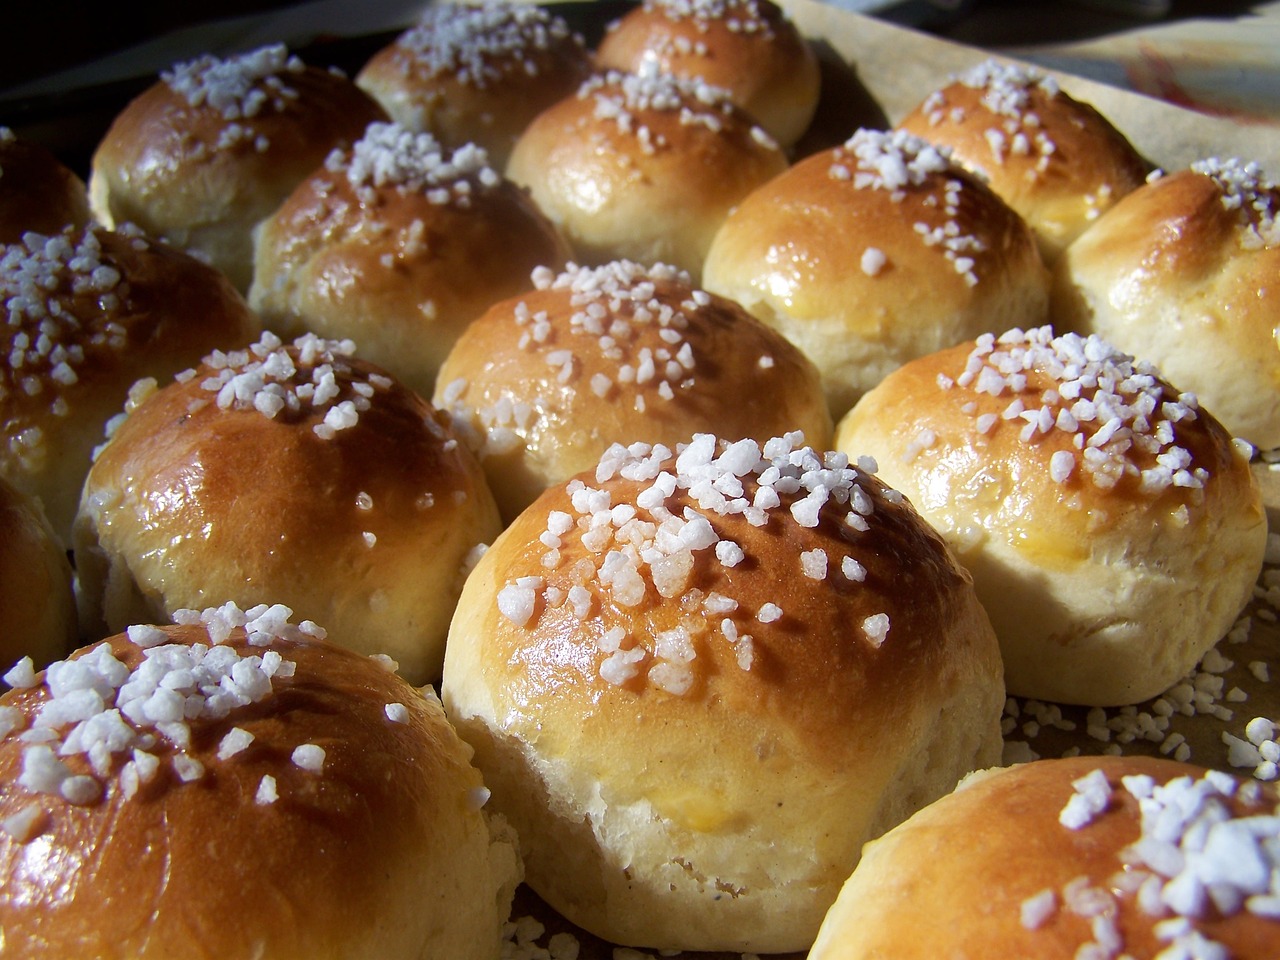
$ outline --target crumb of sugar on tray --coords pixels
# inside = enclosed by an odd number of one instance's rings
[[[578,960],[581,947],[577,938],[572,933],[562,932],[551,935],[547,940],[545,947],[538,943],[547,931],[545,925],[535,918],[527,915],[505,923],[503,931],[502,960]]]

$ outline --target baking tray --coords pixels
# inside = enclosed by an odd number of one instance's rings
[[[1217,689],[1217,715],[1173,715],[1168,722],[1173,738],[1127,740],[1141,715],[1164,712],[1151,703],[1098,715],[1081,708],[1062,708],[1059,722],[1044,722],[1045,713],[1033,704],[1011,702],[1006,722],[1010,756],[1113,752],[1188,755],[1193,762],[1246,775],[1250,771],[1232,767],[1224,733],[1243,738],[1245,724],[1255,716],[1280,718],[1280,680],[1264,679],[1280,648],[1276,611],[1280,603],[1280,568],[1268,563],[1238,629],[1218,647],[1222,656],[1191,685]],[[797,147],[798,156],[840,143],[859,127],[885,127],[893,124],[948,78],[988,57],[988,52],[810,0],[790,0],[784,4],[819,53],[825,85],[813,128]],[[1056,73],[1065,90],[1101,109],[1153,163],[1171,170],[1207,156],[1237,156],[1257,160],[1274,175],[1280,168],[1280,130],[1209,116],[1088,79]],[[0,122],[26,137],[45,144],[82,175],[87,174],[91,153],[117,112],[156,78],[149,72],[85,83],[85,71],[74,72],[79,81],[29,95],[0,97]],[[309,63],[340,68],[353,75],[371,54],[392,40],[401,25],[366,33],[342,33],[320,22],[275,39],[284,40]],[[614,947],[572,926],[526,888],[519,891],[513,917],[533,918],[544,929],[534,942],[544,947],[555,933],[570,932],[579,940],[579,960],[640,960],[657,952]],[[607,23],[633,5],[623,0],[554,3],[555,8],[594,45]],[[1275,529],[1280,515],[1280,473],[1259,462],[1255,469]],[[686,960],[740,960],[740,953],[684,953]]]

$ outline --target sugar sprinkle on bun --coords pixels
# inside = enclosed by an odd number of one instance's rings
[[[1232,432],[1267,450],[1280,446],[1280,346],[1274,333],[1280,324],[1280,188],[1256,163],[1235,158],[1211,158],[1158,178],[1128,196],[1068,249],[1055,267],[1051,311],[1056,325],[1096,334],[1159,366],[1166,376],[1198,397]]]
[[[167,378],[192,365],[211,350],[240,348],[257,336],[260,323],[223,275],[192,257],[142,236],[136,228],[125,227],[116,232],[94,227],[46,236],[29,232],[21,243],[0,247],[0,315],[6,319],[1,341],[7,362],[0,366],[0,475],[31,496],[39,498],[57,535],[69,545],[71,525],[94,447],[102,442],[105,425],[122,410],[134,382],[145,377]]]
[[[278,43],[224,59],[208,55],[175,65],[117,116],[93,155],[89,187],[94,216],[109,227],[128,221],[182,249],[193,251],[224,272],[242,293],[249,287],[253,266],[252,231],[335,146],[357,140],[368,123],[387,118],[380,107],[341,73],[308,66]]]
[[[591,59],[582,41],[558,14],[531,4],[488,2],[475,4],[443,3],[426,7],[417,23],[369,60],[357,75],[355,83],[380,102],[392,119],[412,130],[431,133],[451,150],[472,142],[488,151],[498,169],[503,169],[515,141],[536,114],[573,93],[591,72]]]
[[[821,81],[816,55],[781,7],[769,0],[647,0],[610,25],[595,54],[599,68],[638,73],[646,66],[656,66],[661,72],[690,79],[699,79],[728,91],[732,100],[754,118],[785,148],[791,147],[805,133],[817,107]]]
[[[1240,782],[1229,775],[1161,759],[1100,757],[1041,761],[973,775],[956,790],[871,844],[824,923],[809,960],[861,960],[870,956],[928,960],[942,956],[1036,957],[1053,960],[1087,957],[1229,957],[1233,960],[1266,960],[1274,955],[1280,928],[1276,879],[1280,874],[1277,820],[1280,808],[1274,789]]]
[[[353,345],[307,335],[287,345],[269,333],[247,350],[213,356],[166,387],[141,391],[99,454],[86,481],[74,534],[84,622],[116,631],[129,623],[167,618],[177,608],[200,608],[225,597],[240,603],[283,602],[305,617],[328,624],[336,639],[362,653],[392,655],[415,684],[438,679],[447,625],[472,553],[499,532],[498,514],[479,467],[426,401],[377,367],[352,356]]]
[[[255,275],[248,299],[268,327],[287,337],[309,331],[331,339],[354,339],[363,358],[386,368],[424,396],[430,396],[439,367],[462,330],[495,302],[528,289],[530,271],[539,266],[561,267],[569,257],[569,245],[525,193],[491,167],[486,151],[470,144],[447,150],[429,133],[414,133],[397,124],[374,123],[351,149],[336,149],[261,226],[256,237]]]
[[[951,149],[953,160],[982,176],[991,189],[1027,220],[1035,233],[1046,262],[1052,263],[1066,246],[1125,195],[1142,184],[1151,166],[1097,109],[1068,95],[1054,78],[1034,67],[986,60],[933,93],[899,123],[899,128]]]
[[[981,338],[905,365],[868,394],[838,426],[837,447],[875,455],[883,473],[946,538],[970,572],[1001,641],[1008,689],[1014,694],[1050,701],[1104,706],[1131,704],[1157,695],[1183,678],[1232,625],[1251,594],[1266,550],[1267,522],[1259,490],[1249,467],[1249,447],[1235,440],[1196,400],[1160,379],[1157,371],[1096,338],[1054,334],[1046,327]]]
[[[981,182],[950,162],[948,152],[902,131],[860,130],[842,146],[808,157],[745,198],[718,231],[706,261],[703,281],[708,290],[736,301],[798,345],[821,370],[833,416],[842,416],[864,392],[903,362],[987,332],[1045,315],[1049,280],[1027,224]]]
[[[866,840],[886,830],[1000,752],[998,717],[1005,698],[996,641],[967,576],[903,498],[841,455],[817,453],[796,436],[726,442],[705,434],[676,449],[639,444],[607,451],[595,471],[546,492],[492,545],[468,580],[449,634],[442,698],[493,791],[493,802],[520,834],[529,884],[568,919],[611,942],[652,948],[776,952],[805,949]]]
[[[687,271],[697,280],[713,235],[732,207],[752,190],[787,168],[786,156],[767,133],[730,101],[726,93],[701,81],[683,80],[648,70],[636,75],[610,70],[585,82],[576,93],[541,113],[520,138],[508,164],[507,175],[529,189],[537,205],[562,228],[580,262],[595,265],[617,259],[669,263]]]
[[[137,625],[36,674],[25,661],[5,675],[15,688],[0,699],[0,919],[7,949],[32,960],[84,955],[261,957],[265,960],[335,956],[384,960],[417,960],[425,956],[489,960],[499,952],[502,925],[520,874],[512,839],[500,819],[491,822],[482,808],[488,793],[438,703],[394,674],[394,667],[324,641],[324,631],[309,621],[293,624],[288,607],[264,604],[246,611],[228,603],[217,608],[177,611],[178,626]]]
[[[593,268],[571,265],[561,273],[542,267],[532,273],[533,291],[498,304],[466,329],[446,361],[434,400],[473,441],[505,518],[512,519],[548,487],[594,467],[607,448],[619,440],[675,445],[697,433],[762,440],[798,428],[820,448],[830,444],[831,422],[816,369],[795,347],[732,302],[697,289],[687,273],[663,264],[647,267],[626,260]]]

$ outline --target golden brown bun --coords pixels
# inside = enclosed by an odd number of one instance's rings
[[[580,262],[594,265],[617,259],[668,263],[688,271],[697,281],[712,237],[732,207],[747,194],[786,168],[786,157],[774,142],[722,93],[702,83],[649,73],[639,76],[610,71],[583,84],[577,93],[540,113],[517,142],[507,168],[508,177],[528,188],[537,205],[565,232]]]
[[[994,192],[1027,220],[1035,233],[1046,263],[1052,263],[1075,238],[1130,191],[1142,185],[1151,167],[1122,134],[1092,106],[1074,99],[1038,69],[988,60],[935,92],[899,123],[899,128],[952,150],[952,160],[981,175]]]
[[[906,365],[869,393],[838,426],[836,447],[876,457],[885,481],[899,488],[944,536],[970,573],[1000,639],[1008,688],[1013,694],[1051,701],[1105,706],[1135,703],[1161,693],[1185,676],[1232,625],[1252,591],[1265,551],[1268,521],[1245,452],[1209,412],[1096,338],[1057,337],[1046,328],[944,350]],[[1090,376],[1132,385],[1132,392],[1079,387],[1079,399],[1045,399],[1046,390],[1064,398]],[[1088,422],[1081,403],[1113,411],[1119,428],[1108,439],[1107,412]],[[1026,383],[1020,390],[1002,371],[1022,365]],[[978,374],[970,383],[962,376],[968,368]],[[1026,407],[1030,421],[1010,407]]]
[[[9,362],[0,367],[1,476],[41,502],[55,531],[66,545],[93,448],[102,442],[107,421],[119,414],[135,381],[145,377],[166,378],[192,365],[212,349],[241,347],[258,335],[258,320],[223,275],[186,254],[142,238],[136,230],[117,232],[97,228],[47,237],[32,234],[25,243],[0,249],[0,298],[7,321],[2,348]]]
[[[594,269],[572,266],[559,275],[546,269],[534,272],[535,291],[497,304],[465,331],[444,364],[433,402],[453,415],[456,427],[470,433],[503,516],[509,523],[546,488],[594,467],[611,443],[640,441],[674,446],[700,432],[762,441],[796,428],[820,449],[829,446],[832,426],[816,369],[795,347],[730,301],[696,290],[687,274],[662,264],[647,268],[626,260]]]
[[[339,641],[362,653],[392,655],[415,684],[438,679],[445,636],[469,552],[497,536],[498,514],[479,467],[427,402],[374,366],[346,355],[350,347],[307,336],[288,348],[266,335],[253,352],[205,363],[193,376],[142,397],[102,450],[87,478],[74,533],[84,626],[102,622],[113,632],[130,623],[167,618],[174,610],[231,598],[243,606],[268,601],[285,603],[306,617],[328,625]],[[253,406],[269,404],[272,392],[297,399],[299,389],[305,394],[296,413],[287,406],[271,417]],[[330,367],[336,391],[319,406],[304,398],[310,384],[324,382]],[[273,373],[293,362],[293,376]]]
[[[1227,774],[1206,775],[1203,769],[1162,759],[1097,757],[1040,761],[974,775],[957,789],[870,845],[827,918],[808,960],[840,960],[1022,957],[1063,960],[1088,956],[1229,956],[1234,960],[1265,960],[1275,955],[1280,921],[1236,908],[1224,914],[1209,904],[1202,918],[1190,918],[1166,905],[1152,914],[1147,906],[1170,873],[1158,873],[1125,849],[1145,835],[1139,801],[1121,780],[1129,777],[1135,791],[1153,782],[1160,785],[1146,800],[1152,820],[1162,810],[1167,845],[1187,851],[1198,849],[1190,835],[1170,829],[1188,819],[1207,828],[1198,806],[1179,812],[1177,799],[1199,797],[1204,805],[1233,818],[1214,828],[1223,842],[1229,830],[1256,824],[1273,843],[1276,794],[1271,787],[1241,786]],[[1108,805],[1082,826],[1068,828],[1058,818],[1074,797],[1094,794]],[[1221,887],[1238,894],[1247,869],[1238,846]],[[1202,940],[1214,941],[1223,952],[1209,952]],[[1258,839],[1242,845],[1261,853]],[[1151,885],[1141,894],[1136,887],[1146,879]],[[1189,952],[1199,937],[1202,951]],[[1207,870],[1213,855],[1200,860]]]
[[[496,168],[503,169],[516,139],[538,113],[574,92],[591,71],[591,59],[580,37],[574,34],[560,16],[531,4],[488,2],[481,4],[444,3],[426,8],[417,24],[373,56],[356,77],[355,83],[380,102],[393,120],[415,131],[431,133],[450,150],[472,142],[487,150]]]
[[[275,659],[278,672],[222,717],[171,668],[159,671],[204,708],[184,722],[158,728],[121,706],[112,730],[124,747],[107,751],[103,769],[96,771],[82,752],[61,758],[78,785],[90,784],[80,803],[34,789],[58,789],[56,776],[30,784],[32,773],[21,736],[42,705],[64,701],[44,684],[7,693],[0,704],[19,713],[19,725],[0,742],[0,919],[7,953],[32,960],[84,957],[174,958],[255,957],[264,960],[421,960],[428,957],[491,960],[498,955],[502,926],[520,870],[512,841],[500,819],[486,820],[482,781],[436,700],[424,696],[382,664],[290,628],[254,646],[240,627],[200,661],[198,644],[208,648],[213,631],[198,623],[144,630],[148,652],[122,634],[76,656],[75,663],[100,663],[108,649],[121,666],[115,681],[97,680],[108,706],[138,702],[118,684],[144,685],[141,661],[153,668],[162,656],[194,663],[199,681],[231,672],[212,663],[230,654],[242,686],[245,672],[259,684]],[[294,751],[307,744],[324,751],[318,769],[300,765]],[[148,780],[132,746],[159,762]],[[233,754],[229,745],[247,733],[253,740]],[[62,742],[71,740],[70,724],[57,731]]]
[[[208,56],[177,66],[129,104],[115,119],[93,156],[89,186],[92,211],[107,226],[130,222],[178,247],[195,252],[227,274],[240,291],[248,290],[253,268],[252,229],[288,196],[297,184],[321,164],[331,148],[356,141],[370,122],[387,119],[376,102],[339,73],[303,65],[280,45],[221,60]]]
[[[1005,699],[996,642],[967,576],[909,505],[867,474],[797,447],[796,435],[760,446],[749,440],[727,446],[701,434],[677,459],[664,449],[609,452],[598,471],[547,491],[497,539],[468,580],[450,631],[442,693],[448,714],[475,752],[498,809],[520,835],[529,884],[566,918],[610,942],[660,948],[777,952],[805,949],[865,842],[951,788],[961,776],[1000,753],[998,717]],[[814,494],[777,492],[806,482]],[[772,489],[779,505],[763,505]],[[666,516],[659,533],[649,521]]]
[[[1026,223],[977,179],[946,162],[945,155],[907,134],[862,130],[842,146],[807,158],[746,198],[729,217],[716,236],[703,270],[706,289],[734,300],[799,346],[820,369],[833,416],[841,417],[863,393],[903,362],[986,332],[1043,317],[1047,307],[1048,277]]]
[[[647,0],[610,26],[595,53],[598,67],[636,73],[646,65],[655,65],[661,72],[703,81],[729,91],[732,101],[756,119],[785,149],[795,144],[807,129],[817,107],[820,90],[820,75],[817,59],[805,38],[778,5],[768,0]]]
[[[91,220],[85,183],[44,147],[27,139],[18,137],[8,128],[0,126],[0,243],[17,243],[27,231],[55,235],[68,226],[83,227]]]
[[[64,655],[75,646],[77,635],[76,607],[72,589],[72,570],[63,546],[54,533],[37,502],[0,478],[0,663],[6,667],[24,656],[31,656],[39,667]]]
[[[1055,268],[1051,310],[1055,324],[1097,334],[1153,363],[1182,388],[1195,392],[1230,431],[1263,448],[1280,447],[1280,346],[1274,333],[1280,321],[1280,187],[1266,180],[1256,166],[1236,160],[1210,160],[1156,180],[1133,193],[1068,249]]]
[[[413,134],[395,124],[373,124],[353,150],[333,154],[323,167],[307,178],[261,227],[256,238],[256,270],[248,298],[267,326],[288,337],[310,331],[329,338],[356,340],[363,358],[384,367],[426,397],[431,394],[439,367],[462,329],[494,303],[529,288],[529,273],[540,264],[559,268],[569,257],[569,246],[523,191],[499,176],[487,164],[484,152],[471,146],[445,152],[429,134]]]

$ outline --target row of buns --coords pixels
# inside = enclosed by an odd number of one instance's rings
[[[1065,168],[1095,181],[1032,207],[910,131],[867,131],[792,166],[768,106],[733,103],[701,81],[669,79],[649,66],[591,77],[532,121],[528,142],[450,89],[417,102],[339,110],[354,127],[290,173],[273,152],[292,135],[255,124],[304,100],[313,71],[274,47],[230,66],[207,57],[165,77],[167,110],[216,113],[216,130],[179,140],[198,162],[239,154],[301,185],[256,209],[188,172],[178,176],[185,202],[211,195],[261,227],[210,228],[206,260],[234,233],[240,266],[216,270],[176,251],[191,298],[173,317],[231,313],[235,332],[186,322],[211,342],[165,344],[141,275],[128,259],[170,255],[169,246],[124,223],[142,219],[120,180],[150,169],[140,158],[96,161],[90,195],[119,225],[28,235],[11,249],[27,303],[64,288],[108,315],[89,355],[164,358],[124,372],[79,446],[43,451],[92,379],[81,355],[23,343],[4,395],[55,409],[21,429],[23,460],[75,473],[51,538],[31,497],[56,502],[44,476],[13,497],[44,531],[40,556],[12,567],[70,584],[60,544],[74,547],[81,638],[104,637],[133,672],[139,641],[206,645],[196,631],[153,637],[137,624],[210,619],[226,599],[258,611],[282,602],[360,654],[391,654],[411,683],[437,682],[452,726],[430,748],[471,762],[443,819],[489,852],[413,851],[394,902],[438,901],[443,932],[411,933],[443,956],[494,956],[492,930],[518,877],[506,824],[513,823],[529,884],[561,914],[606,940],[662,950],[805,950],[866,842],[943,797],[970,771],[998,763],[1007,694],[1092,705],[1135,703],[1171,686],[1225,633],[1254,587],[1266,547],[1266,516],[1237,431],[1268,446],[1256,388],[1219,424],[1212,390],[1194,384],[1205,405],[1089,332],[1056,336],[1045,324],[1061,287],[1095,307],[1128,253],[1140,260],[1163,219],[1205,221],[1189,242],[1206,266],[1169,271],[1180,282],[1209,284],[1200,301],[1233,320],[1274,278],[1276,189],[1252,166],[1216,161],[1144,184],[1145,162],[1098,116],[1115,165],[1080,165],[1098,141],[1051,132],[980,140],[995,157],[1033,156],[1033,174]],[[248,811],[347,822],[343,786],[282,784],[299,807],[262,800],[266,767],[241,774],[226,717],[192,713],[193,730],[158,729],[123,782],[104,776],[125,759],[72,748],[50,767],[38,718],[59,684],[17,672],[8,681],[27,690],[7,741],[4,845],[12,867],[51,838],[132,831],[130,798],[183,800],[191,784],[232,782]],[[963,126],[982,90],[1008,123],[1052,118],[1066,96],[1035,72],[987,64],[921,106],[921,125]],[[274,956],[319,955],[354,932],[367,956],[419,955],[371,935],[393,908],[321,904],[287,934],[228,931]],[[667,3],[676,36],[656,43],[676,61],[782,29],[770,4]],[[435,7],[381,67],[404,78],[446,61],[496,84],[491,59],[425,50],[431,28],[456,40],[467,32]],[[299,665],[309,687],[281,673],[283,738],[334,743],[321,757],[370,748],[320,721],[315,733],[289,731],[294,717],[333,712],[306,699],[337,680]],[[517,61],[528,81],[548,47],[582,48],[534,8],[465,11],[488,26],[536,23],[537,52]],[[659,184],[612,206],[617,183],[576,164],[619,152],[636,182]],[[448,125],[479,117],[513,150],[504,172],[490,165],[505,149],[448,142]],[[727,162],[695,146],[709,180],[671,156],[727,132],[747,151]],[[356,701],[378,700],[371,728],[404,722],[386,692],[362,679]],[[39,331],[67,331],[75,297],[47,298]],[[203,242],[190,206],[159,231],[181,246]],[[463,857],[486,866],[464,880],[432,878],[430,864]],[[271,863],[303,872],[312,861],[301,830]],[[37,659],[62,656],[71,614],[55,626]],[[372,772],[337,770],[337,781],[364,797]],[[29,794],[61,794],[72,830]],[[1108,222],[1128,223],[1129,251],[1099,237]],[[243,726],[281,763],[278,731]],[[124,787],[159,754],[161,781]],[[25,365],[48,367],[40,389],[20,389]],[[795,68],[797,98],[817,97],[805,66]],[[1247,908],[1234,906],[1274,935],[1265,904]],[[1184,301],[1178,289],[1139,296],[1139,319],[1155,297]],[[315,773],[313,749],[285,768]],[[712,11],[737,26],[692,26]],[[636,19],[664,19],[661,5],[647,2]],[[622,57],[622,26],[601,46]],[[55,942],[39,924],[25,942]]]

